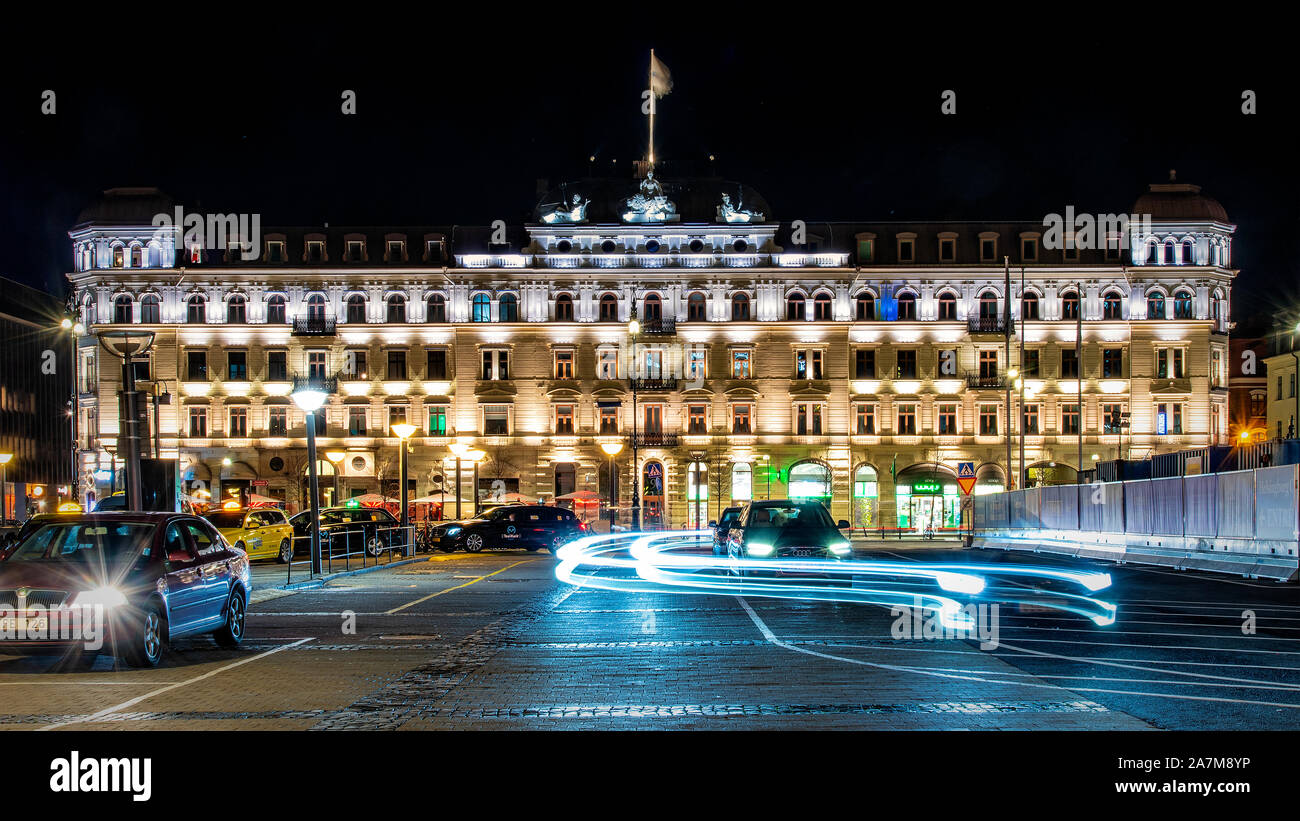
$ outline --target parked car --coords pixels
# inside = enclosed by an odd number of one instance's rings
[[[713,555],[726,555],[726,538],[731,528],[735,526],[743,507],[736,506],[724,509],[716,522],[709,522],[714,531],[714,535],[712,549]]]
[[[127,509],[126,492],[120,491],[97,501],[94,511],[97,513],[104,512],[112,512],[123,511]]]
[[[479,552],[486,548],[520,547],[533,552],[545,546],[553,553],[570,540],[586,534],[587,526],[571,511],[558,507],[520,504],[502,506],[482,513],[477,517],[441,523],[432,530],[431,545],[438,549],[448,551],[463,549],[469,552]]]
[[[236,508],[209,512],[203,515],[234,547],[246,551],[251,559],[275,558],[281,563],[291,562],[294,552],[294,529],[282,511],[274,508],[248,509]]]
[[[320,511],[320,531],[322,543],[322,555],[340,555],[362,549],[371,557],[376,557],[388,549],[405,549],[406,534],[400,527],[400,521],[384,508],[344,507],[327,508]],[[292,517],[289,521],[293,529],[295,553],[310,553],[310,511],[305,511]]]
[[[36,523],[0,567],[0,612],[8,611],[0,621],[0,647],[62,649],[77,653],[113,651],[131,666],[156,667],[168,642],[184,636],[211,633],[220,646],[237,647],[243,639],[247,604],[251,592],[248,555],[227,543],[211,523],[191,515],[171,513],[112,513],[55,516]],[[50,626],[50,607],[102,604],[105,616],[102,650],[87,651],[84,636],[30,638]],[[18,623],[26,629],[23,639],[11,638]]]
[[[749,559],[788,558],[845,559],[852,555],[851,542],[839,531],[849,529],[848,521],[835,522],[821,502],[788,499],[752,502],[744,509],[737,524],[730,529],[727,538],[727,554],[730,558]]]

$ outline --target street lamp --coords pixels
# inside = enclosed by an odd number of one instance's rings
[[[331,450],[326,452],[326,457],[334,465],[334,504],[337,505],[341,504],[340,474],[341,462],[346,456],[346,452],[337,450]]]
[[[134,357],[147,353],[153,343],[155,335],[152,331],[132,331],[123,330],[100,333],[100,341],[104,348],[122,359],[122,401],[120,405],[124,434],[122,444],[126,466],[127,510],[138,511],[143,508],[141,477],[139,419],[134,373],[132,365]]]
[[[600,447],[609,458],[610,474],[609,507],[610,530],[613,531],[615,514],[614,503],[616,493],[617,481],[614,458],[623,450],[624,446],[621,441],[602,442]]]
[[[476,449],[469,449],[463,455],[464,459],[473,463],[474,467],[473,482],[473,498],[474,515],[477,516],[480,508],[479,503],[480,501],[478,488],[479,482],[479,463],[488,456],[485,451]]]
[[[461,501],[462,491],[461,462],[465,455],[470,450],[470,446],[460,442],[453,442],[448,445],[448,448],[454,456],[456,463],[455,470],[456,520],[462,519],[462,505]]]
[[[13,453],[0,453],[0,522],[8,520],[7,493],[7,466],[13,457]]]
[[[629,367],[629,379],[631,388],[633,407],[632,419],[633,427],[631,440],[632,448],[632,496],[631,529],[635,532],[640,531],[641,522],[638,441],[637,377],[636,338],[641,329],[638,317],[634,297],[627,328],[631,342],[630,349],[631,361]]]
[[[401,506],[400,526],[403,532],[403,537],[407,544],[408,551],[413,550],[414,544],[412,539],[405,539],[409,523],[407,475],[407,466],[408,440],[415,431],[417,427],[407,422],[400,422],[391,425],[391,430],[399,439],[400,502]]]
[[[316,424],[314,415],[326,402],[328,395],[316,381],[304,380],[291,394],[293,401],[305,414],[309,468],[310,520],[310,550],[313,576],[322,572],[319,525],[320,510],[315,431]]]

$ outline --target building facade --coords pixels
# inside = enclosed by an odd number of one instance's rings
[[[1228,326],[1233,226],[1220,205],[1188,184],[1155,185],[1132,206],[1133,218],[1104,230],[1074,218],[1061,233],[1039,222],[781,223],[756,190],[715,178],[656,179],[653,171],[640,179],[578,181],[546,194],[528,223],[519,226],[268,229],[255,239],[256,260],[160,232],[151,218],[174,205],[151,189],[113,190],[72,229],[76,304],[89,333],[79,341],[80,456],[87,476],[101,475],[118,433],[115,368],[107,367],[94,335],[121,326],[156,332],[148,361],[135,365],[144,390],[170,397],[157,405],[157,448],[181,462],[181,476],[220,497],[245,486],[302,505],[306,420],[289,398],[295,378],[325,385],[331,396],[317,428],[320,453],[336,451],[339,495],[395,490],[398,441],[389,426],[403,420],[416,426],[409,475],[415,496],[450,487],[455,466],[448,446],[462,442],[484,451],[476,488],[465,464],[460,496],[512,493],[548,500],[584,489],[609,498],[626,511],[636,484],[646,523],[672,527],[715,519],[722,508],[753,498],[796,496],[824,499],[835,517],[868,527],[955,525],[959,518],[958,464],[973,462],[979,494],[1014,484],[1071,481],[1097,459],[1130,458],[1228,441]],[[322,488],[332,498],[335,464],[321,458]]]

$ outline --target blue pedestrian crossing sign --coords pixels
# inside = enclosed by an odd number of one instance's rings
[[[969,495],[976,481],[974,463],[969,461],[958,462],[957,476],[959,486],[964,494]]]

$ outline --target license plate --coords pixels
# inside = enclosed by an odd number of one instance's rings
[[[0,619],[0,632],[26,633],[30,629],[44,631],[48,629],[48,617],[29,618],[23,617],[5,617]]]

